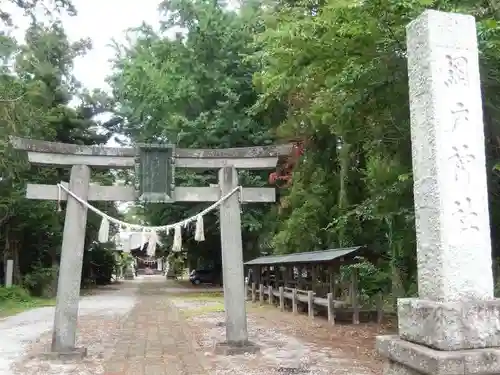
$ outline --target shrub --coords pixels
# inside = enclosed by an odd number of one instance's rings
[[[21,287],[17,286],[10,287],[0,287],[0,304],[7,302],[29,302],[31,299],[29,292],[25,289]]]
[[[89,284],[106,285],[110,283],[112,278],[112,275],[116,268],[117,262],[115,255],[114,247],[109,243],[105,244],[95,243],[84,254],[82,280],[82,287]]]
[[[24,276],[23,284],[29,291],[33,296],[42,297],[54,297],[56,290],[57,267],[52,267],[48,268],[44,267],[37,267],[32,270],[32,272]]]

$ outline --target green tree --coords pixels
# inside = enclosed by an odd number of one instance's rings
[[[220,148],[269,144],[273,142],[275,118],[279,116],[279,106],[258,110],[253,109],[257,96],[252,81],[253,73],[258,70],[259,64],[248,59],[255,51],[251,44],[253,33],[258,26],[258,17],[253,17],[258,10],[253,6],[246,7],[240,14],[225,10],[224,5],[218,2],[180,0],[163,3],[161,8],[164,19],[159,32],[155,32],[152,26],[144,25],[136,31],[134,37],[125,45],[117,46],[116,73],[110,80],[117,103],[117,111],[123,118],[118,130],[136,141],[164,141],[168,139],[180,147],[201,148]],[[203,256],[208,262],[220,262],[220,238],[216,213],[205,218],[206,241],[197,245],[189,238],[185,238],[185,245],[192,260]],[[202,210],[208,203],[194,204],[154,205],[146,207],[146,216],[151,224],[156,225],[175,222]],[[263,214],[266,208],[249,206],[244,208],[243,221],[246,253],[249,257],[258,252],[258,237],[263,225]],[[181,186],[206,186],[217,181],[215,171],[207,171],[195,174],[184,171],[176,171],[176,183]],[[241,183],[257,186],[264,184],[267,173],[241,173]],[[185,30],[172,38],[166,35],[173,27]]]
[[[477,17],[481,55],[482,82],[485,100],[484,109],[487,133],[494,246],[498,253],[498,190],[498,174],[491,168],[498,159],[498,86],[499,30],[496,11],[488,2],[453,1],[421,1],[379,0],[354,4],[336,0],[315,2],[307,1],[274,1],[265,17],[265,30],[257,35],[255,42],[259,51],[253,58],[262,63],[262,70],[255,75],[255,82],[260,91],[259,109],[278,99],[287,106],[287,117],[278,130],[280,134],[304,139],[307,153],[293,175],[293,187],[284,192],[286,205],[279,216],[280,223],[272,241],[277,252],[290,252],[351,245],[369,245],[381,258],[381,268],[390,278],[394,296],[413,290],[416,271],[408,94],[406,55],[405,26],[427,7],[472,14]]]
[[[99,123],[94,120],[95,109],[101,110],[93,96],[83,90],[72,74],[73,59],[85,53],[91,45],[85,40],[70,44],[60,23],[45,26],[35,23],[27,30],[24,44],[18,45],[12,40],[5,38],[9,43],[1,51],[3,64],[0,73],[0,99],[0,125],[3,130],[0,136],[0,153],[2,157],[0,165],[0,213],[0,243],[4,243],[3,254],[3,264],[8,257],[15,260],[15,281],[20,282],[23,275],[41,270],[42,275],[47,274],[43,269],[58,264],[64,216],[57,212],[55,202],[39,202],[26,200],[24,196],[26,183],[56,183],[69,180],[69,170],[65,168],[40,168],[28,165],[26,158],[11,149],[8,139],[10,135],[81,144],[91,144],[107,142],[110,132],[97,132]],[[95,239],[99,221],[91,214],[86,238],[87,246]],[[114,178],[110,173],[101,173],[95,176],[95,181],[112,182]],[[112,203],[100,206],[116,216],[116,209]],[[70,102],[74,99],[80,104],[71,106]],[[44,279],[32,276],[31,281]]]

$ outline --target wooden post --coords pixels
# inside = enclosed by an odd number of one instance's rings
[[[87,220],[87,208],[70,196],[68,196],[64,226],[56,303],[53,335],[52,340],[52,352],[69,353],[76,351],[75,345],[82,270],[86,226]],[[69,188],[75,195],[86,201],[88,196],[90,179],[90,168],[85,165],[76,165],[71,168]]]
[[[358,272],[357,268],[353,268],[352,271],[352,276],[351,287],[352,293],[351,298],[351,302],[353,310],[353,324],[358,324],[360,323],[359,318],[359,303],[358,296],[359,292],[358,287]]]
[[[11,287],[13,284],[13,270],[14,262],[12,259],[8,259],[7,262],[6,267],[5,282],[5,286],[7,287]]]
[[[335,298],[335,280],[334,269],[333,265],[328,265],[329,283],[329,292],[333,294]]]
[[[259,301],[261,305],[264,303],[264,286],[261,282],[261,284],[259,284]]]
[[[282,313],[285,309],[285,303],[284,288],[285,287],[281,286],[279,288],[279,297],[280,311],[282,311]]]
[[[308,314],[310,319],[314,319],[314,292],[312,291],[308,291],[307,298],[308,296]]]
[[[252,282],[251,287],[251,299],[254,304],[256,301],[256,283],[254,282]]]
[[[253,266],[254,276],[254,280],[259,286],[261,283],[261,266],[259,265],[254,267]]]
[[[327,309],[328,323],[329,321],[331,325],[335,325],[335,310],[333,292],[332,294],[331,292],[327,294]]]
[[[312,264],[311,267],[311,289],[313,292],[317,292],[317,266],[316,264]]]
[[[321,264],[320,263],[317,267],[318,273],[319,285],[318,287],[319,293],[324,294],[325,288],[325,283],[326,285],[325,279],[326,281],[325,276],[326,272],[323,265]]]
[[[270,284],[268,288],[269,297],[268,301],[271,306],[273,303],[273,288]]]
[[[298,308],[297,293],[297,289],[295,288],[293,288],[292,293],[292,312],[295,314],[299,313],[298,312]]]
[[[226,335],[227,343],[233,345],[242,345],[248,342],[247,321],[246,313],[244,273],[241,228],[240,203],[240,194],[234,194],[220,204],[220,226],[222,251],[223,275],[224,302],[226,314]],[[236,169],[233,167],[224,167],[219,172],[219,185],[221,189],[221,194],[225,195],[238,186],[238,178]]]
[[[297,285],[296,285],[298,289],[303,289],[303,276],[302,278],[303,271],[303,267],[304,266],[300,265],[296,268],[298,268],[298,272]]]
[[[252,291],[251,287],[252,283],[251,280],[251,276],[252,272],[251,269],[248,269],[247,278],[248,280],[249,281],[244,283],[245,293],[245,300],[247,301],[251,301],[252,299]]]

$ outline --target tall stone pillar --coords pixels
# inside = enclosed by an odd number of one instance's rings
[[[230,355],[234,354],[253,353],[260,349],[248,340],[246,305],[246,289],[244,278],[243,249],[241,231],[241,207],[240,194],[234,194],[221,203],[219,209],[223,278],[224,300],[226,331],[226,341],[218,343],[214,348],[216,353]],[[219,184],[221,191],[221,196],[225,196],[238,186],[238,176],[236,168],[232,166],[228,166],[219,170]]]
[[[63,235],[55,312],[54,325],[52,341],[52,352],[65,355],[85,356],[86,348],[76,348],[76,335],[78,323],[78,314],[82,272],[87,216],[87,208],[72,197],[68,195]],[[90,168],[86,165],[74,165],[71,169],[69,189],[83,200],[87,200],[89,191],[90,175]]]
[[[13,278],[14,260],[12,259],[8,259],[7,262],[6,266],[5,285],[7,287],[12,287],[13,283]]]
[[[240,201],[238,194],[234,194],[220,205],[220,224],[222,251],[224,302],[226,317],[226,336],[228,344],[240,346],[246,345],[248,341],[246,306],[246,297],[244,281],[243,252],[241,229]],[[224,167],[219,172],[219,184],[222,196],[227,194],[232,190],[238,186],[238,181],[237,170],[233,167]]]
[[[407,26],[408,66],[410,97],[412,147],[417,244],[418,282],[419,298],[398,300],[399,335],[377,337],[377,348],[388,360],[385,375],[451,374],[500,374],[500,350],[493,348],[500,346],[500,302],[494,298],[485,160],[483,120],[475,20],[472,16],[428,10]]]

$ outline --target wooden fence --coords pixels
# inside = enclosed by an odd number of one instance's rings
[[[352,324],[360,324],[360,316],[361,308],[356,298],[349,309],[348,301],[336,300],[333,297],[333,293],[328,293],[326,298],[316,296],[316,293],[310,290],[304,290],[280,286],[278,289],[260,284],[253,283],[246,287],[252,302],[257,302],[257,298],[262,305],[267,301],[271,305],[277,304],[281,311],[285,311],[288,304],[291,304],[292,312],[296,314],[299,312],[299,305],[306,305],[309,318],[314,319],[315,313],[315,309],[326,309],[327,319],[333,325],[335,322],[337,313],[352,313]],[[376,314],[376,321],[380,324],[383,319],[383,301],[380,294],[377,299]]]

